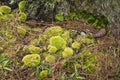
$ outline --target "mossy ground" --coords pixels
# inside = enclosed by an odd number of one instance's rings
[[[95,40],[97,44],[95,46],[89,47],[87,46],[86,50],[88,50],[93,53],[97,57],[100,69],[94,73],[90,73],[85,71],[78,68],[76,74],[76,69],[70,66],[66,68],[61,67],[60,64],[61,60],[59,57],[54,64],[51,64],[41,65],[35,68],[34,66],[33,68],[29,67],[23,66],[22,58],[29,53],[26,49],[26,46],[33,44],[37,46],[38,47],[42,48],[49,44],[45,43],[41,43],[37,44],[37,40],[34,39],[38,39],[40,34],[42,34],[45,30],[46,28],[51,26],[51,23],[50,25],[46,23],[41,23],[45,25],[40,25],[42,26],[31,24],[35,26],[30,26],[24,23],[21,23],[19,22],[15,19],[11,19],[9,20],[0,22],[0,47],[1,47],[0,51],[0,55],[3,54],[7,55],[7,59],[9,62],[10,63],[6,66],[11,69],[11,71],[3,68],[3,66],[4,62],[0,62],[0,80],[81,80],[84,78],[86,79],[84,80],[119,80],[120,78],[120,40],[116,39],[108,29],[107,35],[103,37],[96,39]],[[68,21],[64,22],[54,23],[53,24],[61,26],[66,29],[79,30],[77,31],[89,30],[94,33],[95,32],[99,31],[98,30],[89,25],[87,25],[83,22],[75,21]],[[51,71],[52,70],[46,78],[41,79],[36,77],[36,68],[41,67],[47,69],[47,66],[51,67]],[[17,27],[20,27],[26,30],[24,34],[20,33],[17,31]],[[42,55],[40,53],[42,60],[44,56],[45,55]],[[78,75],[82,78],[81,79],[79,78],[77,79]],[[70,59],[74,58],[74,56],[72,57],[70,57]],[[73,35],[73,39],[75,38]],[[85,63],[83,62],[81,61],[81,63]]]

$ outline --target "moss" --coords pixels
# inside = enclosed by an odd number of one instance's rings
[[[50,37],[49,38],[53,36],[59,36],[63,33],[63,29],[59,26],[52,26],[54,27],[47,28],[44,33],[46,35],[48,36],[46,37]]]
[[[36,65],[40,64],[40,58],[41,60],[40,55],[36,54],[30,54],[25,56],[24,56],[22,60],[22,63],[23,61],[25,65],[31,67],[38,66]]]
[[[33,45],[38,45],[40,41],[38,40],[40,39],[33,39],[30,44]]]
[[[72,44],[72,48],[79,49],[80,47],[80,43],[78,42],[73,42]]]
[[[48,48],[48,52],[53,53],[55,53],[57,50],[58,49],[54,46],[49,45]]]
[[[27,17],[27,16],[24,12],[20,12],[18,17],[19,21],[24,22],[26,21]]]
[[[73,55],[73,49],[68,47],[66,47],[62,53],[63,58],[65,58],[69,57]]]
[[[63,37],[66,41],[67,40],[70,38],[69,31],[65,31],[62,35],[62,39]]]
[[[0,48],[0,52],[2,52],[4,50],[1,46]]]
[[[52,64],[53,63],[55,63],[55,56],[51,55],[47,55],[45,58],[45,61]]]
[[[0,12],[4,14],[9,14],[11,12],[11,8],[7,6],[1,6],[0,8]]]
[[[48,70],[42,70],[39,74],[39,78],[43,78],[47,77],[48,73]]]
[[[41,43],[45,43],[47,40],[47,35],[41,34],[39,36],[39,40]]]
[[[20,3],[19,1],[18,8],[19,6],[19,11],[22,12],[26,11],[25,10],[26,1],[21,1]]]
[[[25,36],[26,32],[26,30],[25,29],[21,27],[17,27],[17,31],[20,37],[23,38]]]
[[[81,44],[93,44],[94,42],[94,40],[85,36],[78,35],[75,41],[79,42]]]
[[[38,54],[42,51],[41,50],[40,48],[33,45],[29,45],[28,48],[29,52],[33,54]]]
[[[49,43],[51,44],[49,45],[55,46],[58,50],[61,49],[65,48],[66,46],[66,42],[62,37],[58,36],[53,36],[55,37],[51,37]]]

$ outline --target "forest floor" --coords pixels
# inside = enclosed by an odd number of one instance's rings
[[[0,22],[0,80],[119,80],[120,78],[120,39],[116,39],[118,38],[112,33],[112,29],[108,29],[107,32],[107,34],[98,38],[94,38],[94,39],[96,42],[95,46],[90,47],[86,47],[97,56],[98,61],[100,64],[100,70],[99,70],[94,73],[88,73],[83,70],[79,69],[77,69],[78,75],[76,76],[80,75],[78,79],[73,73],[73,77],[71,74],[71,78],[68,74],[70,74],[69,71],[71,67],[69,67],[66,69],[62,68],[59,63],[59,59],[57,59],[55,63],[51,65],[48,65],[48,66],[53,68],[54,70],[48,74],[48,76],[42,79],[36,77],[36,67],[31,67],[23,66],[22,58],[26,55],[28,54],[25,49],[26,46],[31,44],[31,41],[37,38],[41,34],[48,28],[54,25],[57,25],[68,30],[74,30],[78,31],[77,35],[78,33],[79,35],[80,31],[89,31],[89,32],[94,34],[100,30],[94,28],[94,27],[79,21],[68,21],[58,22],[48,23],[42,22],[26,21],[26,23],[20,23],[14,20],[9,20],[11,21],[4,21]],[[22,26],[22,28],[26,30],[24,36],[24,33],[22,33],[23,35],[19,34],[16,27],[19,27],[17,26]],[[37,44],[38,47],[42,45],[38,44]]]

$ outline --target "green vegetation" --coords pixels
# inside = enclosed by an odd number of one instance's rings
[[[42,51],[41,50],[40,48],[33,45],[29,45],[28,48],[29,52],[33,54],[38,54]]]
[[[40,72],[39,77],[42,78],[47,77],[48,73],[48,71],[46,70],[44,70]]]
[[[7,14],[11,13],[11,8],[7,6],[1,6],[0,9],[1,16],[3,14]]]
[[[0,79],[15,80],[20,78],[24,80],[26,80],[32,77],[33,79],[54,80],[56,79],[61,80],[85,80],[83,79],[89,80],[87,79],[94,80],[92,79],[101,80],[107,80],[106,77],[110,76],[111,77],[115,79],[120,79],[119,76],[120,72],[119,57],[120,56],[119,52],[120,52],[118,43],[119,41],[120,40],[116,40],[111,34],[105,35],[107,36],[101,39],[94,39],[92,33],[88,32],[88,34],[86,31],[86,36],[83,36],[78,33],[73,29],[68,29],[66,26],[70,27],[74,25],[71,24],[77,24],[75,23],[69,24],[65,26],[50,26],[44,29],[44,26],[38,27],[31,27],[27,25],[24,23],[26,19],[27,18],[25,13],[24,12],[25,2],[23,1],[19,3],[19,12],[16,17],[14,12],[9,8],[7,6],[6,9],[8,8],[8,12],[4,12],[0,11],[0,74],[1,78]],[[107,25],[108,23],[105,17],[91,14],[84,11],[80,13],[79,17],[80,19],[80,16],[85,19],[85,22],[96,26],[96,27],[100,26],[100,28]],[[57,15],[56,18],[57,19],[61,21],[66,20],[70,17],[71,20],[75,20],[78,19],[77,13],[71,13],[70,16],[59,18],[62,15]],[[108,73],[107,75],[103,73]],[[104,79],[103,77],[104,75],[105,77]]]
[[[25,56],[24,56],[22,60],[22,63],[23,61],[25,65],[31,67],[38,66],[36,65],[40,64],[40,58],[41,60],[40,55],[36,54],[29,54]]]
[[[53,36],[59,36],[63,33],[63,29],[59,26],[54,26],[45,30],[44,34],[47,35],[48,39],[49,38]]]
[[[57,50],[58,49],[54,46],[49,45],[48,48],[49,49],[48,52],[53,53],[55,53]]]
[[[18,21],[25,22],[27,17],[25,13],[24,12],[20,12],[19,15],[18,19],[20,20]]]
[[[50,43],[49,41],[50,45],[54,46],[59,50],[60,49],[64,49],[66,46],[66,42],[62,37],[58,36],[55,36],[50,38]]]
[[[73,50],[71,48],[67,47],[66,47],[62,53],[62,55],[64,58],[69,57],[73,55]]]
[[[49,63],[55,63],[55,56],[49,55],[48,54],[45,58],[45,61]]]
[[[19,10],[20,12],[24,12],[25,10],[26,1],[22,0],[24,1],[19,2],[19,5],[18,3]]]
[[[55,19],[59,21],[64,21],[68,20],[66,21],[71,20],[75,20],[84,19],[85,23],[93,25],[94,27],[99,29],[103,28],[107,28],[108,24],[109,24],[107,18],[103,15],[97,15],[94,13],[90,13],[84,10],[83,11],[73,12],[72,12],[66,16],[62,15],[59,13],[55,15]]]

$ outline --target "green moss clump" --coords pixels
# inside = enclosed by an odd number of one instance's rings
[[[65,58],[69,57],[73,55],[73,49],[68,47],[66,47],[62,53],[62,56]]]
[[[63,29],[59,26],[52,26],[54,27],[47,28],[44,33],[46,35],[48,36],[46,37],[50,37],[49,38],[53,36],[59,36],[63,33]]]
[[[40,48],[33,45],[29,45],[31,46],[28,46],[28,49],[30,53],[34,54],[38,54],[42,51],[41,50]]]
[[[45,43],[47,40],[47,35],[41,34],[39,36],[39,40],[41,43]]]
[[[58,49],[54,46],[49,45],[48,48],[48,52],[53,53],[55,53],[57,50]]]
[[[79,49],[80,47],[80,43],[78,42],[73,42],[72,44],[72,48]]]
[[[52,64],[53,63],[55,63],[55,56],[51,55],[47,55],[45,58],[45,61]]]
[[[43,78],[47,77],[48,73],[48,70],[42,70],[39,74],[39,78]]]
[[[76,41],[80,43],[81,44],[93,44],[94,42],[94,40],[85,36],[78,35],[76,39]]]
[[[55,46],[58,50],[61,49],[65,48],[66,46],[66,42],[62,37],[58,36],[53,36],[52,38],[51,36],[49,43],[51,44],[49,45]]]
[[[65,31],[62,35],[62,39],[63,37],[66,41],[67,40],[70,38],[69,31]]]
[[[40,64],[40,58],[41,60],[40,55],[36,54],[30,54],[25,56],[24,56],[22,60],[22,63],[23,61],[25,65],[31,67],[38,66],[36,65]]]
[[[9,14],[11,12],[11,8],[7,6],[1,6],[0,8],[0,12],[4,14]]]
[[[20,12],[18,17],[19,21],[24,22],[26,21],[27,17],[27,16],[24,12]]]
[[[26,30],[21,27],[17,27],[17,31],[21,38],[22,37],[23,38],[25,36],[26,32]]]
[[[18,8],[19,6],[19,11],[22,12],[26,11],[25,10],[26,1],[21,1],[20,3],[19,1]]]
[[[33,39],[30,44],[32,45],[36,45],[39,44],[40,40],[39,42],[39,39]]]

